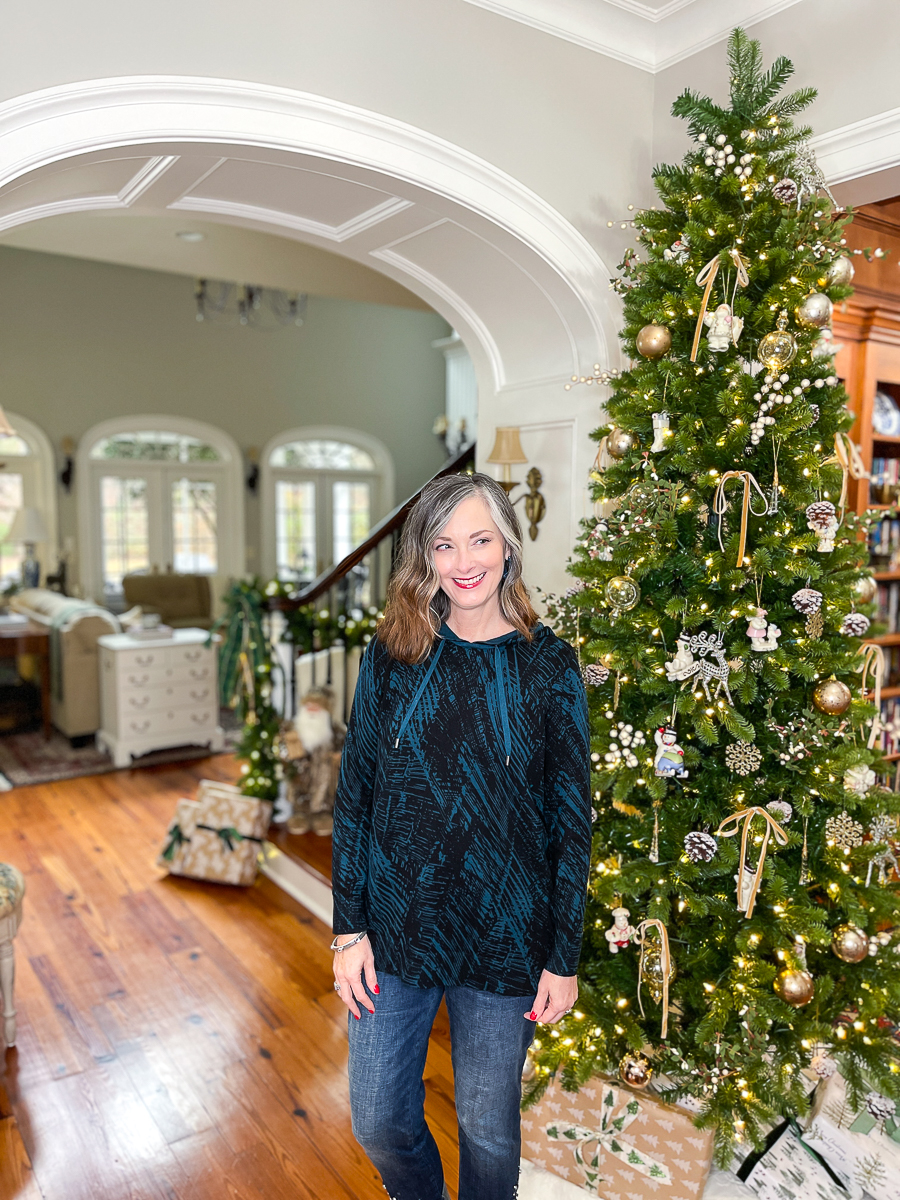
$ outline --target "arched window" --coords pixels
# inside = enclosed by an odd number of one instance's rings
[[[47,542],[36,544],[36,554],[44,575],[56,568],[58,551],[55,476],[53,452],[48,438],[38,426],[19,414],[7,411],[7,419],[17,434],[0,438],[0,587],[20,579],[24,547],[21,543],[8,541],[7,536],[17,510],[22,507],[30,507],[37,510],[47,531]]]
[[[103,422],[88,432],[80,444],[78,477],[82,559],[82,583],[85,591],[115,610],[123,604],[122,579],[127,574],[162,571],[210,575],[214,594],[221,593],[229,578],[244,574],[244,534],[241,460],[237,446],[225,432],[203,423],[171,416],[143,416]]]
[[[263,563],[265,573],[300,584],[307,583],[330,566],[340,561],[365,538],[372,526],[385,515],[393,501],[393,467],[389,452],[379,440],[358,431],[329,427],[314,427],[285,431],[267,445],[262,455]]]

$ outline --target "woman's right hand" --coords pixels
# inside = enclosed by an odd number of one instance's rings
[[[374,1005],[364,985],[368,985],[369,991],[377,995],[379,991],[375,969],[374,957],[369,938],[366,936],[358,943],[341,952],[335,952],[334,956],[333,971],[338,988],[338,995],[356,1019],[361,1019],[357,1004],[363,1005],[370,1013],[374,1013]],[[351,942],[356,935],[348,934],[341,941]]]

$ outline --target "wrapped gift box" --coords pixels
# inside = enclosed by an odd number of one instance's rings
[[[524,1159],[521,1163],[518,1191],[518,1200],[578,1200],[585,1195],[584,1189]],[[700,1200],[756,1200],[756,1194],[733,1173],[714,1169],[709,1174]],[[664,1196],[666,1192],[660,1191],[660,1197]]]
[[[709,1170],[713,1146],[713,1132],[698,1130],[686,1111],[666,1104],[646,1093],[637,1093],[598,1077],[572,1094],[553,1084],[535,1107],[524,1112],[522,1119],[523,1155],[531,1162],[606,1200],[700,1200]]]
[[[190,843],[197,819],[198,802],[187,797],[178,801],[174,818],[167,831],[165,842],[157,860],[157,865],[173,874],[181,874],[184,854]]]
[[[876,1200],[897,1200],[900,1195],[900,1132],[892,1122],[889,1131],[866,1112],[859,1114],[851,1108],[843,1077],[837,1073],[819,1085],[813,1110],[802,1138],[822,1157],[851,1193],[858,1196],[864,1191]]]
[[[243,795],[237,787],[211,781],[200,781],[189,841],[185,846],[174,873],[208,881],[248,886],[256,879],[258,856],[271,819],[272,803]]]
[[[746,1184],[757,1194],[759,1200],[849,1200],[848,1193],[838,1182],[821,1160],[803,1143],[793,1129],[787,1125],[767,1151],[754,1162],[749,1158],[750,1168],[742,1170]]]

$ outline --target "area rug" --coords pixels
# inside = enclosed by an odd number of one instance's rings
[[[117,769],[108,755],[98,750],[92,741],[83,747],[73,748],[69,740],[54,729],[49,740],[38,730],[0,736],[0,790],[113,771]],[[196,760],[211,755],[208,747],[182,746],[151,752],[134,759],[130,769]],[[223,710],[220,723],[225,731],[225,752],[233,750],[241,732],[231,710]]]

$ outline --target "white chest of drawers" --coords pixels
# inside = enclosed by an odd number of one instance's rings
[[[208,632],[201,629],[176,629],[170,638],[142,642],[121,633],[99,637],[101,701],[101,727],[97,734],[97,746],[108,751],[117,767],[129,766],[132,756],[170,747],[185,745],[207,745],[216,752],[223,748],[223,732],[219,724],[216,646],[207,646]]]

